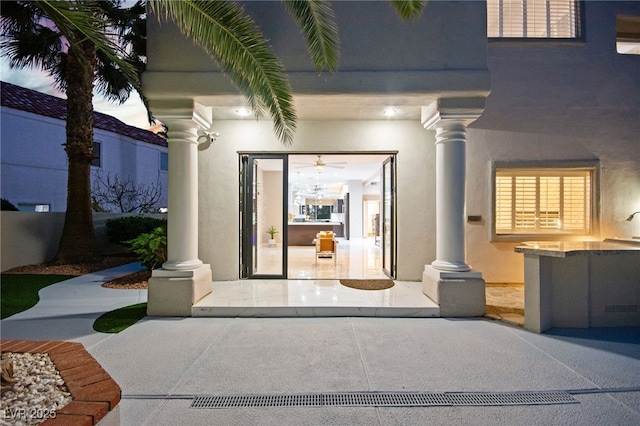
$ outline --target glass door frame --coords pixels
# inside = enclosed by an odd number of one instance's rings
[[[241,234],[240,249],[240,277],[250,279],[262,278],[277,279],[287,279],[288,251],[288,199],[287,195],[288,181],[288,154],[240,153],[240,217]],[[282,160],[282,189],[283,199],[281,208],[282,214],[280,225],[281,247],[281,255],[282,261],[281,274],[267,274],[254,272],[254,266],[257,256],[257,246],[259,238],[257,232],[254,213],[256,212],[257,192],[255,184],[256,174],[255,160],[261,159]]]
[[[383,163],[381,177],[382,182],[381,195],[381,238],[382,260],[382,269],[385,274],[394,280],[397,274],[396,251],[397,244],[396,235],[397,228],[396,223],[396,181],[396,155],[392,154]]]
[[[257,278],[264,279],[288,279],[288,211],[289,199],[288,195],[289,175],[288,171],[289,167],[290,156],[301,155],[310,155],[309,152],[265,153],[248,152],[239,152],[239,183],[240,195],[239,200],[240,244],[240,279],[247,279]],[[256,233],[253,222],[254,196],[254,188],[253,183],[255,171],[253,165],[253,159],[279,159],[283,161],[283,168],[282,191],[283,195],[281,228],[282,246],[282,274],[257,274],[253,272],[254,258],[254,243],[253,239]],[[324,152],[323,155],[387,155],[387,159],[383,161],[381,169],[381,240],[382,272],[394,280],[397,274],[397,230],[396,219],[397,199],[396,195],[397,181],[396,174],[397,152],[365,152],[358,151],[354,152]],[[385,186],[390,183],[389,214],[385,213]],[[345,217],[345,239],[348,239],[348,217]],[[388,241],[389,249],[385,249]]]

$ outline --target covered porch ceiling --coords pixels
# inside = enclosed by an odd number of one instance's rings
[[[409,95],[405,94],[393,95],[332,94],[326,95],[294,95],[294,103],[299,120],[381,120],[385,119],[404,120],[420,120],[421,108],[436,101],[437,97],[425,95]],[[247,103],[241,95],[221,95],[219,96],[200,96],[193,98],[193,111],[212,121],[225,120],[256,119],[252,112],[246,113]]]

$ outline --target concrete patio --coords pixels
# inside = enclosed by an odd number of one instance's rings
[[[102,312],[146,300],[144,291],[103,289],[99,284],[108,277],[128,272],[134,264],[52,285],[41,292],[42,301],[36,307],[0,322],[3,339],[63,340],[80,342],[122,388],[122,401],[99,423],[103,425],[286,424],[586,424],[639,424],[640,416],[640,328],[587,329],[555,329],[542,335],[487,319],[407,318],[153,318],[149,317],[118,334],[110,335],[93,332],[91,324]],[[405,407],[341,406],[190,409],[195,396],[315,394],[320,393],[360,392],[495,393],[547,392],[556,390],[573,398],[575,403]]]

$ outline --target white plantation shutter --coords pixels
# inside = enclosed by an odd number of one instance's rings
[[[540,229],[547,229],[552,230],[561,229],[560,216],[560,209],[561,197],[560,184],[561,178],[559,177],[543,176],[539,178],[540,187],[539,192],[538,225]]]
[[[559,233],[586,234],[591,230],[591,170],[549,169],[497,169],[495,179],[495,222],[496,234],[555,234]]]
[[[487,0],[487,37],[506,38],[578,38],[578,2],[574,0]]]
[[[515,214],[515,228],[524,230],[533,231],[536,227],[536,178],[531,176],[515,176],[514,208]]]
[[[591,202],[590,191],[591,186],[590,179],[590,173],[583,177],[577,176],[568,176],[564,178],[564,200],[563,211],[564,229],[572,230],[590,229],[590,216],[583,214],[589,207]]]
[[[496,176],[496,186],[495,191],[496,197],[495,212],[496,229],[509,232],[513,229],[514,218],[513,217],[513,194],[514,188],[512,176]]]

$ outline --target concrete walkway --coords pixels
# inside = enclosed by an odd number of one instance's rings
[[[81,342],[121,387],[124,395],[119,405],[99,424],[103,425],[320,425],[430,424],[511,425],[555,424],[588,425],[640,425],[640,328],[575,330],[557,329],[541,335],[486,319],[394,318],[148,318],[116,335],[95,334],[87,324],[101,312],[113,309],[119,303],[125,305],[144,301],[144,292],[104,289],[95,284],[78,289],[80,278],[49,286],[42,302],[31,310],[2,321],[2,338],[39,339],[65,339]],[[270,395],[349,392],[530,392],[567,391],[576,401],[571,404],[520,405],[500,406],[358,407],[331,406],[201,409],[189,408],[195,395]],[[104,274],[94,274],[90,281],[97,282]]]
[[[77,277],[45,287],[39,293],[40,301],[32,308],[0,321],[0,332],[3,339],[48,340],[62,340],[79,342],[89,347],[110,336],[109,334],[98,333],[93,330],[93,323],[101,314],[122,307],[147,301],[146,290],[124,290],[104,288],[102,284],[124,275],[130,274],[145,269],[136,262]]]

